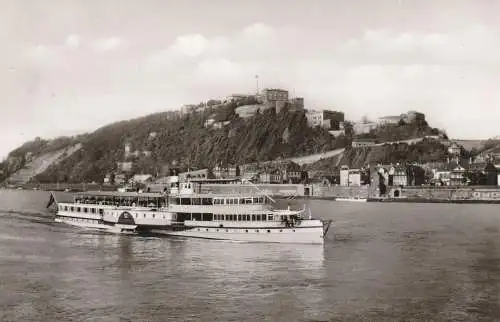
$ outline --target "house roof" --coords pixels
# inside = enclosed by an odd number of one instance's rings
[[[366,138],[368,139],[357,139],[353,140],[353,143],[357,142],[372,143],[376,143],[376,140],[374,139],[370,139]]]
[[[475,170],[484,170],[486,168],[487,164],[486,162],[476,162],[478,163],[473,163],[469,164],[469,168]]]

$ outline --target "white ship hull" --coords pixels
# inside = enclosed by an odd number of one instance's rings
[[[60,223],[68,224],[68,225],[81,228],[95,230],[104,231],[112,233],[130,234],[135,233],[136,225],[122,225],[118,224],[112,225],[84,222],[79,222],[72,220],[68,218],[61,217],[57,217],[54,221]]]
[[[323,227],[299,228],[267,229],[257,229],[253,228],[245,229],[246,228],[230,229],[212,228],[192,228],[177,231],[171,230],[152,230],[152,232],[173,236],[222,240],[228,240],[244,242],[280,243],[311,244],[324,244],[323,231]]]

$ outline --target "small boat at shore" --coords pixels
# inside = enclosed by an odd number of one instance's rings
[[[323,244],[325,236],[331,224],[331,220],[325,221],[312,218],[310,211],[306,213],[306,209],[275,209],[271,203],[275,202],[271,197],[261,193],[251,194],[221,194],[201,193],[200,187],[190,181],[182,183],[176,182],[170,187],[170,194],[129,192],[88,192],[75,194],[73,202],[57,202],[57,211],[55,221],[81,227],[103,230],[115,233],[152,233],[173,236],[249,242]],[[50,204],[56,199],[52,194]]]
[[[366,202],[369,200],[366,198],[352,197],[350,198],[336,198],[335,201],[348,202]]]

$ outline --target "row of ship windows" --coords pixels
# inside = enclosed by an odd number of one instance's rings
[[[135,218],[139,218],[139,214],[137,213],[135,213]],[[151,216],[152,218],[156,218],[156,214],[152,214]],[[143,214],[143,218],[146,218],[146,215],[148,214],[144,213]],[[165,215],[161,215],[164,216],[161,218],[165,219]]]
[[[209,228],[205,229],[206,232],[212,231],[218,232],[224,229],[207,229]],[[225,232],[239,232],[239,230],[225,229]],[[257,233],[261,232],[260,231],[259,229],[255,229],[257,230],[253,230]],[[271,233],[271,230],[269,229],[266,230],[267,233]],[[250,231],[247,229],[245,229],[245,233],[247,233]],[[202,231],[202,229],[198,228],[197,231]],[[283,232],[283,229],[280,229],[279,232]],[[294,232],[295,232],[295,229],[291,230]]]
[[[214,220],[227,221],[268,221],[266,220],[272,221],[273,219],[273,215],[257,214],[256,216],[255,214],[251,215],[246,214],[234,215],[227,215],[215,214],[214,216]]]
[[[262,197],[257,197],[255,198],[228,198],[222,199],[214,198],[213,201],[214,205],[219,205],[224,204],[228,205],[235,204],[263,204],[266,200]]]
[[[83,218],[78,218],[66,217],[65,219],[66,221],[70,221],[84,223],[92,223],[96,224],[100,223],[100,220],[87,219]]]
[[[80,212],[87,213],[89,212],[94,214],[98,212],[101,215],[105,214],[103,209],[91,208],[83,207],[65,206],[60,205],[59,208],[59,210],[63,211]]]
[[[142,215],[138,213],[134,213],[136,214],[131,214],[133,217],[138,218],[140,217],[145,218],[149,217],[150,218],[157,218],[156,214],[153,213],[153,214],[142,213]],[[121,214],[121,212],[110,212],[111,215],[117,215]],[[164,219],[166,218],[164,213],[163,215],[158,215],[158,218],[162,218],[160,216]]]
[[[65,206],[59,206],[59,208],[62,212],[62,210],[66,211],[77,212],[89,213],[89,212],[93,214],[97,213],[97,209],[100,215],[101,215],[105,214],[103,209],[91,208],[81,207],[77,207],[69,206],[71,207]],[[139,218],[139,214],[135,212],[135,218]],[[152,214],[150,218],[156,218],[156,214]],[[147,214],[145,213],[144,212],[142,218],[146,218]],[[165,215],[163,215],[163,219],[165,219]],[[115,213],[110,213],[113,214]]]
[[[265,204],[266,200],[264,197],[260,197],[234,198],[201,198],[191,197],[189,198],[172,198],[171,200],[173,204],[180,205],[227,205],[248,204]]]

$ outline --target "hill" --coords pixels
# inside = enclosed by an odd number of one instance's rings
[[[195,106],[188,113],[170,112],[158,113],[105,126],[93,132],[75,137],[46,140],[37,139],[27,143],[10,153],[8,158],[0,166],[0,180],[9,178],[21,181],[32,180],[40,182],[101,182],[106,174],[119,170],[123,163],[132,164],[129,174],[140,173],[158,174],[165,166],[175,166],[179,168],[203,168],[218,165],[241,164],[293,158],[302,164],[311,163],[323,156],[334,157],[316,162],[315,167],[335,159],[335,163],[358,164],[381,160],[396,160],[405,161],[431,154],[438,158],[442,158],[443,148],[436,146],[430,148],[428,143],[411,145],[396,145],[391,148],[377,147],[361,150],[349,148],[354,139],[373,138],[380,142],[420,138],[426,135],[440,134],[439,130],[429,127],[426,122],[383,126],[363,135],[354,136],[351,123],[345,122],[345,134],[335,137],[321,127],[310,128],[304,111],[292,111],[285,107],[277,114],[274,109],[266,109],[249,118],[240,118],[234,110],[239,106],[256,102],[225,103],[214,106]],[[297,158],[315,154],[313,158]],[[23,173],[22,168],[28,168]]]
[[[111,124],[84,136],[81,149],[57,164],[52,165],[35,179],[41,182],[71,182],[92,181],[101,182],[105,174],[116,169],[118,162],[133,161],[132,173],[157,173],[162,165],[170,165],[174,162],[179,167],[212,167],[218,164],[239,164],[313,154],[346,146],[346,137],[335,138],[322,128],[309,128],[304,112],[288,112],[285,108],[277,114],[271,108],[249,119],[240,119],[234,112],[235,106],[230,105],[216,111],[210,108],[198,113],[192,113],[181,116],[168,113],[158,113],[135,119]],[[221,128],[205,127],[205,120],[215,112],[230,123]],[[131,147],[132,155],[126,156],[124,149],[126,142]]]

